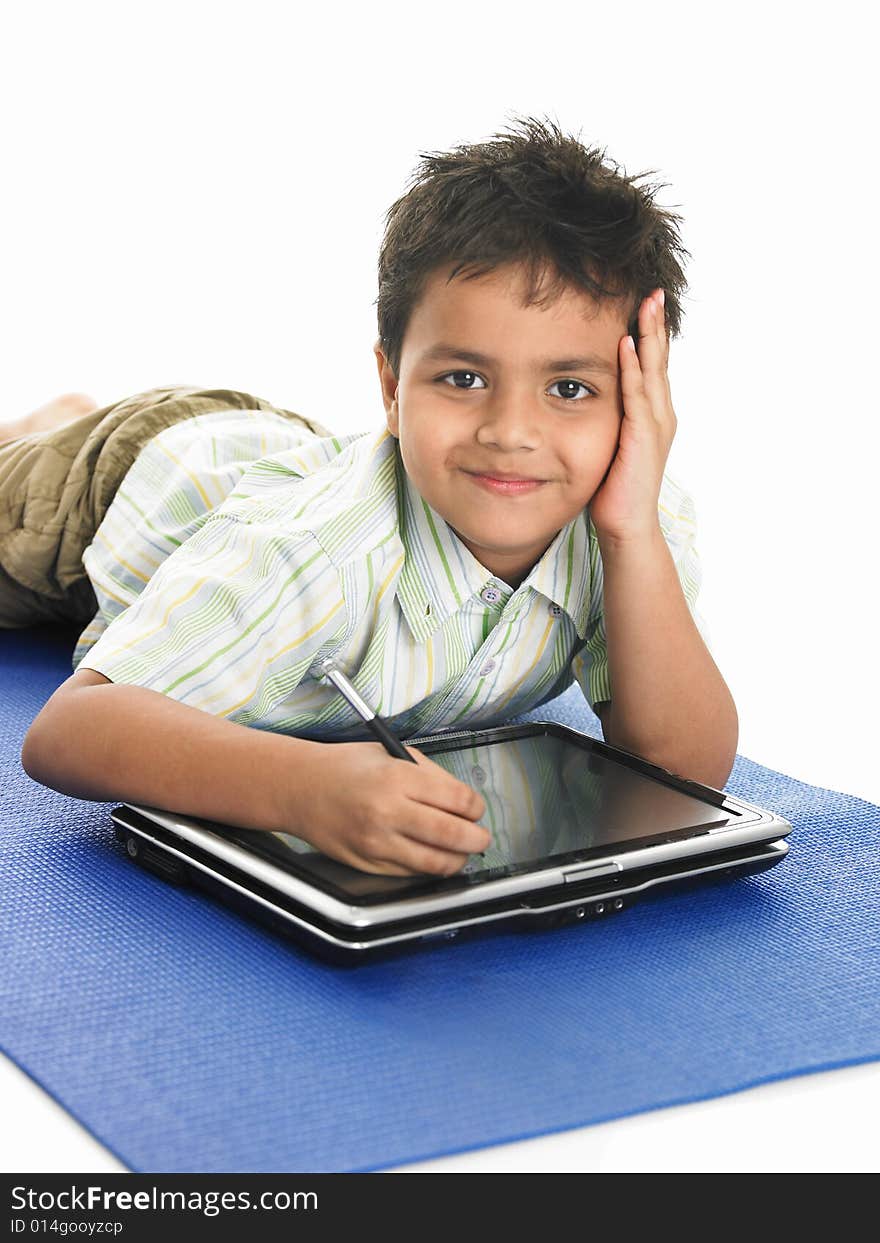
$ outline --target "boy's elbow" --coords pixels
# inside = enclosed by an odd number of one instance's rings
[[[31,723],[24,737],[20,753],[20,763],[26,774],[34,780],[42,784],[49,784],[46,778],[51,771],[52,758],[63,758],[69,750],[72,740],[82,738],[81,732],[73,726],[66,715],[72,695],[83,687],[110,683],[110,679],[94,670],[81,668],[58,687]],[[56,728],[56,718],[61,707],[65,708],[65,720]]]
[[[24,737],[20,754],[21,765],[26,774],[32,779],[42,784],[48,784],[45,780],[47,758],[63,746],[63,742],[53,742],[51,738],[55,704],[50,700],[44,706],[31,723]]]
[[[41,769],[40,769],[33,745],[26,736],[20,755],[20,763],[23,770],[29,778],[41,784],[44,784],[40,775]]]
[[[87,726],[82,719],[72,718],[66,713],[61,718],[56,708],[51,714],[35,718],[24,738],[20,754],[21,766],[28,777],[39,784],[62,793],[84,798],[89,796],[80,792],[83,765],[87,765],[90,752],[88,742]]]
[[[25,773],[33,780],[41,784],[47,784],[45,777],[46,770],[45,757],[47,750],[44,744],[45,722],[41,720],[41,713],[33,721],[24,738],[20,754],[20,763]]]

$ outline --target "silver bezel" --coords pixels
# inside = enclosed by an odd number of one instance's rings
[[[182,838],[337,923],[366,928],[406,919],[482,904],[490,900],[509,898],[566,882],[566,875],[606,865],[618,874],[678,860],[694,858],[704,853],[772,840],[789,832],[792,826],[772,814],[737,799],[732,801],[756,818],[733,828],[726,826],[692,837],[634,850],[613,852],[580,864],[552,865],[532,871],[482,882],[471,887],[439,894],[410,897],[366,906],[345,902],[242,848],[192,818],[179,816],[146,805],[123,804]],[[139,826],[122,821],[128,829],[147,836]],[[170,849],[162,840],[157,841],[164,849]]]
[[[360,941],[340,937],[276,904],[224,874],[148,833],[140,826],[133,826],[122,817],[113,816],[115,820],[143,839],[154,844],[164,851],[249,899],[288,923],[331,946],[355,953],[416,940],[432,940],[457,934],[461,929],[506,920],[514,914],[527,917],[531,912],[527,909],[508,908],[497,911],[469,914],[459,904],[450,912],[447,921],[434,924],[428,929],[409,929]],[[649,878],[629,885],[623,884],[607,891],[578,896],[542,906],[533,912],[536,917],[571,908],[595,908],[598,903],[612,903],[665,884],[718,872],[735,870],[737,866],[749,862],[748,857],[733,863],[729,860],[684,868],[675,874]],[[780,859],[786,855],[790,845],[783,839],[761,844],[777,851]],[[302,886],[312,896],[327,897],[309,886]],[[362,922],[347,926],[372,927],[374,921]],[[755,860],[767,857],[756,853]],[[399,903],[395,907],[400,918]]]
[[[607,854],[579,862],[552,863],[526,872],[485,880],[469,887],[363,905],[339,899],[267,860],[259,857],[211,829],[210,822],[145,805],[127,803],[117,810],[131,809],[198,848],[316,912],[325,919],[350,928],[374,929],[403,920],[438,915],[451,910],[460,913],[498,899],[506,900],[607,871],[618,876],[613,892],[620,893],[626,873],[673,862],[698,859],[702,854],[773,841],[785,837],[794,827],[779,816],[736,796],[713,790],[726,808],[739,814],[736,822],[712,828],[697,835],[634,849],[610,849]],[[493,731],[468,730],[417,736],[406,740],[408,745],[451,741]],[[190,866],[202,866],[188,854],[176,852],[163,840],[151,838],[140,826],[120,819],[115,808],[110,814],[119,823],[186,861]],[[559,722],[524,722],[529,728],[550,725],[589,740],[613,752],[620,751],[584,732]],[[697,798],[701,788],[653,765],[668,780],[692,785]],[[455,925],[464,922],[456,916]]]

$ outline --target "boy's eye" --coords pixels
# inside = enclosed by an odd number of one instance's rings
[[[573,379],[564,379],[554,382],[551,388],[556,385],[571,386],[576,386],[583,389],[592,396],[597,396],[596,392],[580,381]],[[570,388],[568,393],[563,395],[566,399],[573,396]],[[583,400],[583,397],[576,399]]]
[[[564,401],[571,405],[571,399],[580,401],[585,399],[582,397],[577,397],[572,393],[570,385],[583,389],[586,393],[593,397],[597,396],[596,392],[584,383],[574,379],[564,379],[555,382],[549,387],[553,388],[557,385],[569,386],[568,392],[564,394],[556,394]],[[474,391],[471,385],[460,385],[455,382],[455,377],[468,377],[482,380],[482,376],[470,371],[462,370],[446,373],[438,378],[438,382],[445,382],[451,378],[453,379],[453,386],[457,388],[463,388],[467,391]]]
[[[448,373],[438,378],[442,382],[444,382],[451,377],[459,377],[464,376],[478,379],[482,379],[477,374],[469,371],[456,371]],[[462,387],[457,384],[453,384],[454,387]]]

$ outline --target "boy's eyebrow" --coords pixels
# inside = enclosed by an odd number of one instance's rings
[[[585,355],[580,357],[536,360],[536,368],[546,370],[586,370],[605,373],[615,377],[619,374],[616,365],[597,355]],[[422,353],[420,361],[424,362],[438,360],[446,358],[462,360],[480,366],[492,366],[496,360],[480,352],[461,348],[447,343],[439,343]]]

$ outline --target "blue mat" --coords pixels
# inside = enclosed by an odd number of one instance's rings
[[[2,825],[0,832],[0,1043],[7,1054],[135,1172],[307,1172],[372,1170],[714,1096],[783,1077],[880,1058],[880,809],[860,799],[803,784],[738,756],[728,790],[779,812],[794,825],[789,857],[770,872],[638,905],[604,923],[461,942],[354,969],[328,965],[197,891],[176,889],[131,865],[113,834],[108,804],[78,802],[35,784],[19,768],[20,747],[30,720],[69,672],[74,633],[46,627],[0,634]],[[599,724],[575,689],[522,719],[557,719],[601,737]]]

